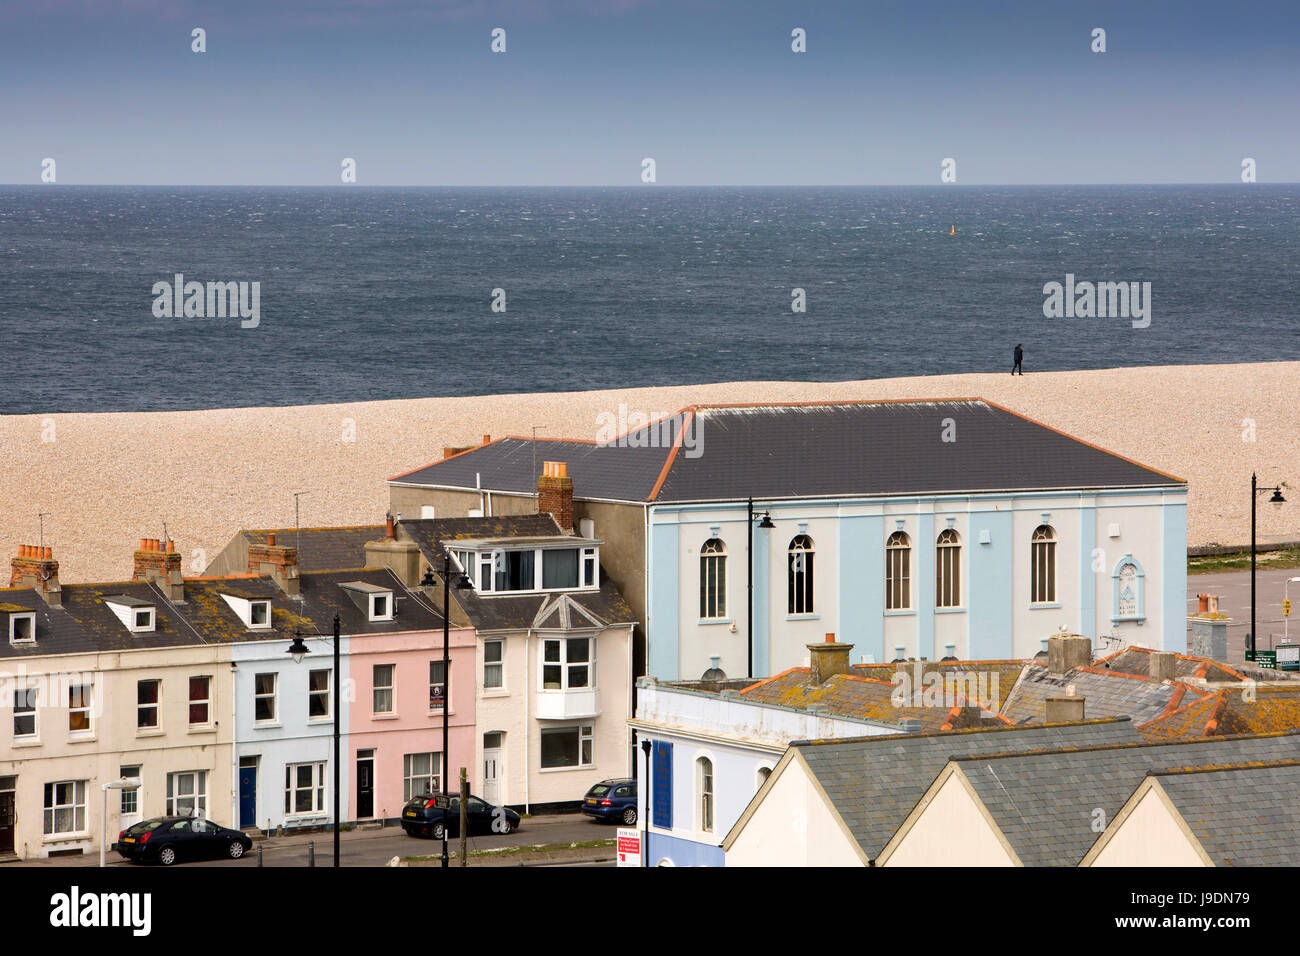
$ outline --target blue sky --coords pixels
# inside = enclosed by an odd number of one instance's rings
[[[1244,156],[1257,159],[1259,182],[1300,182],[1300,2],[1279,0],[1251,3],[1046,0],[810,3],[553,0],[494,2],[387,0],[172,2],[165,0],[49,0],[0,10],[0,183],[37,183],[43,157],[56,159],[59,183],[338,185],[341,159],[355,157],[361,185],[639,185],[642,157],[655,157],[659,185],[938,184],[941,159],[954,157],[960,184],[1234,182]],[[1107,29],[1107,53],[1090,52],[1092,28]],[[207,30],[207,53],[190,52],[190,30]],[[489,51],[492,28],[507,30],[507,53]],[[808,52],[791,53],[790,31],[805,28]]]

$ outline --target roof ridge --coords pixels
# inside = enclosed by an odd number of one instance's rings
[[[912,739],[924,737],[943,737],[964,734],[989,733],[998,733],[1017,730],[1032,731],[1051,728],[1093,726],[1131,721],[1130,716],[1121,716],[1070,722],[1024,724],[1011,724],[1000,727],[980,727],[964,728],[946,731],[926,731],[910,734],[890,734],[856,737],[834,738],[822,738],[798,741],[791,741],[790,746],[813,746],[896,741],[903,738]],[[1245,736],[1265,736],[1263,735],[1241,735]]]
[[[1170,740],[1152,741],[1144,740],[1107,744],[1045,748],[1027,751],[1009,751],[953,756],[953,760],[997,759],[1065,752],[1096,752],[1112,750],[1127,750],[1174,746],[1186,746],[1210,743],[1222,743],[1244,739],[1260,739],[1300,735],[1300,729],[1262,733],[1252,733]],[[1017,725],[1031,727],[1044,725]]]
[[[1147,776],[1187,775],[1198,773],[1206,773],[1232,771],[1241,771],[1282,767],[1300,767],[1300,759],[1280,759],[1268,761],[1251,761],[1222,764],[1193,765],[1147,770]]]

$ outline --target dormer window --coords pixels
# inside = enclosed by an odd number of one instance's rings
[[[223,593],[222,597],[231,608],[239,617],[246,627],[251,630],[263,630],[272,628],[271,601],[264,599],[249,599]]]
[[[8,612],[8,636],[11,644],[20,644],[35,643],[35,613],[16,607]]]
[[[392,620],[392,596],[390,591],[382,593],[371,593],[370,598],[370,610],[369,619],[373,621]]]
[[[599,587],[599,540],[549,537],[519,540],[485,539],[456,542],[476,545],[473,550],[457,549],[452,551],[458,565],[463,568],[480,594],[508,594],[528,592],[594,589]]]
[[[395,610],[394,595],[391,589],[372,584],[365,581],[354,581],[339,583],[360,610],[366,613],[368,621],[375,622],[391,621],[395,619]]]
[[[128,596],[117,596],[103,599],[105,604],[132,633],[147,633],[156,631],[156,608],[152,603]]]

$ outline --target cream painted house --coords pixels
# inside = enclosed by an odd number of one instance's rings
[[[1149,772],[1108,827],[1080,862],[1081,866],[1199,867],[1216,866],[1296,866],[1300,861],[1300,812],[1294,796],[1300,791],[1300,762],[1278,761],[1269,763],[1187,768]]]
[[[833,740],[794,741],[722,842],[726,866],[878,865],[884,848],[953,754],[1033,750],[1135,742],[1139,739],[1129,720],[1102,720],[1068,724],[1016,726]]]
[[[1142,827],[1159,827],[1151,833],[1174,837],[1178,828],[1170,817],[1160,818],[1159,795],[1153,803],[1147,793],[1134,800],[1150,774],[1173,768],[1187,768],[1188,780],[1201,781],[1190,769],[1250,761],[1262,763],[1300,760],[1300,730],[1282,734],[1209,738],[1178,742],[1120,744],[1069,750],[1050,749],[1027,753],[989,753],[955,756],[935,778],[875,859],[878,866],[1075,866],[1088,857],[1098,839],[1137,814],[1133,830],[1114,848],[1115,860],[1154,850]],[[1190,859],[1175,841],[1166,845],[1170,860]],[[1232,811],[1230,802],[1218,809]],[[1162,785],[1173,777],[1159,777]]]

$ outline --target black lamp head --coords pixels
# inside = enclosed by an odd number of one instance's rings
[[[762,529],[771,529],[776,527],[770,516],[770,512],[765,511],[759,524],[758,527]]]
[[[301,634],[295,634],[294,640],[287,651],[293,658],[295,663],[301,663],[303,657],[311,652],[302,639]]]

